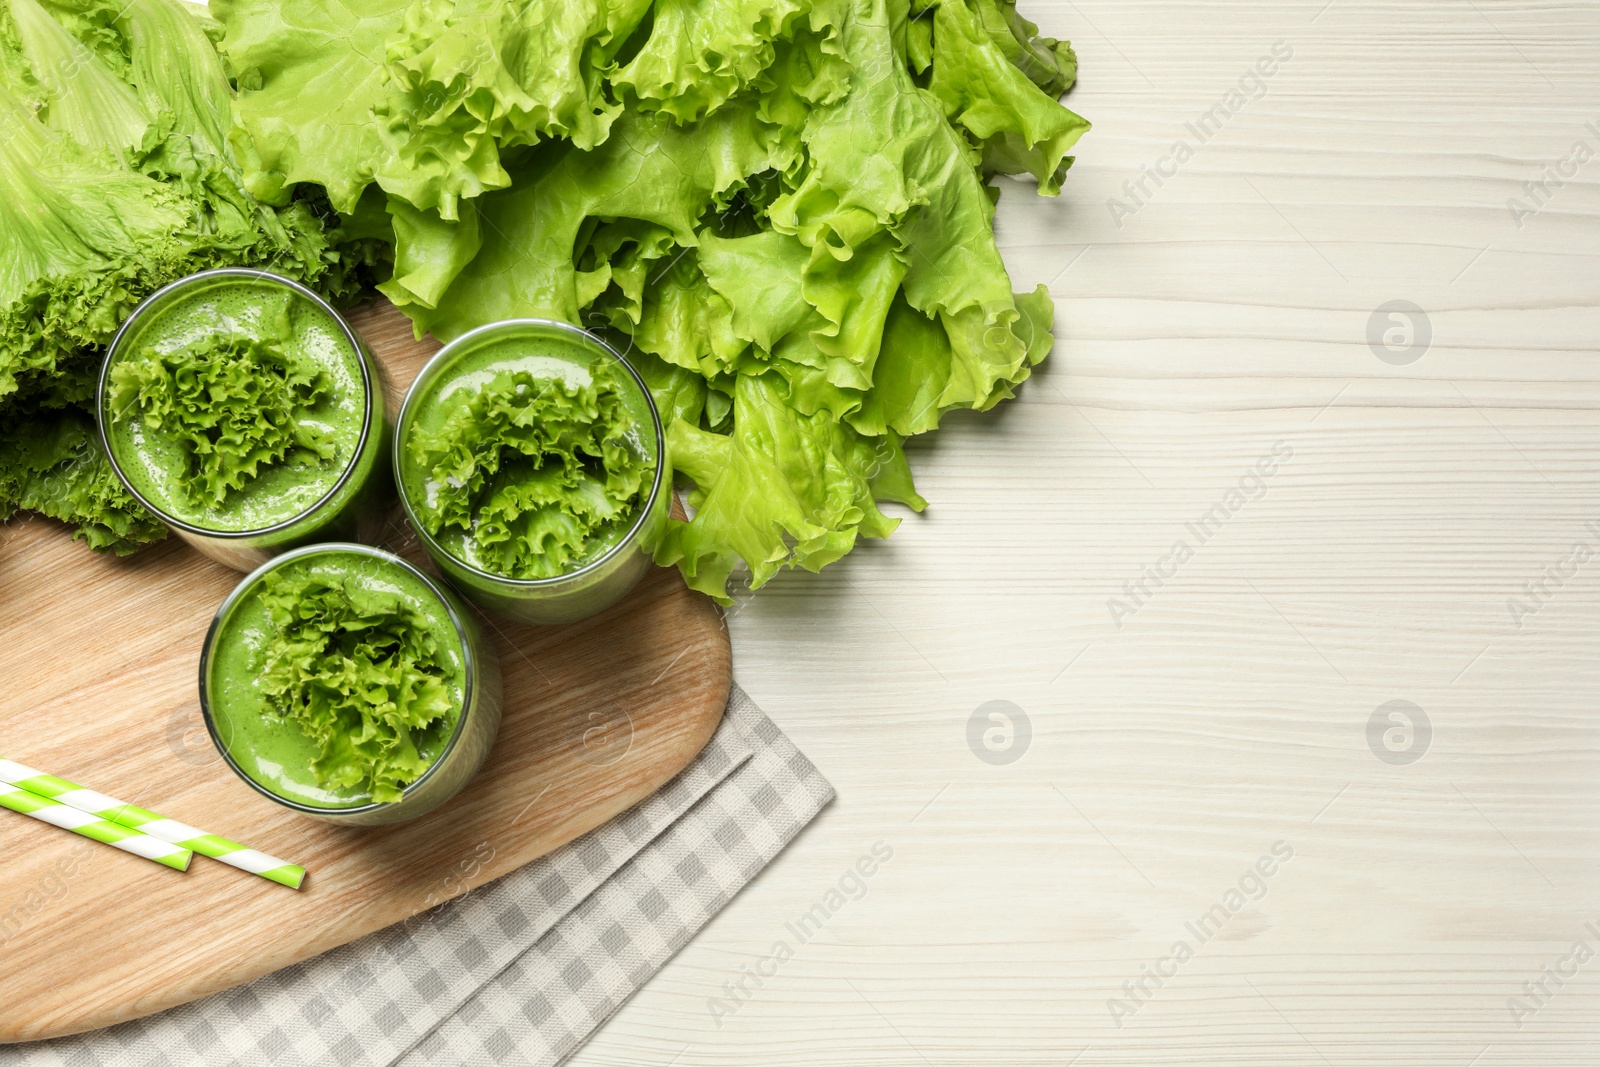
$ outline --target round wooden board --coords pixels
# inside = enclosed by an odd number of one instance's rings
[[[9,812],[0,811],[0,850],[8,870],[0,885],[0,1041],[33,1040],[96,1028],[152,1013],[243,983],[409,917],[528,863],[628,809],[670,779],[699,753],[720,720],[731,682],[731,654],[720,611],[670,571],[655,569],[623,603],[588,621],[558,628],[525,627],[486,617],[505,672],[506,710],[497,745],[480,775],[454,801],[410,824],[363,830],[330,826],[280,809],[240,782],[214,752],[199,716],[195,682],[202,637],[218,604],[240,577],[173,539],[124,560],[94,556],[55,523],[18,516],[0,530],[0,754],[304,865],[311,874],[298,893],[199,856],[185,875]],[[390,407],[438,344],[412,340],[409,322],[384,303],[350,316],[389,373]],[[415,539],[396,517],[388,546],[420,562]]]

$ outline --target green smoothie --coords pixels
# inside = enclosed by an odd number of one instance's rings
[[[444,600],[405,565],[377,554],[332,548],[290,557],[247,580],[216,622],[203,667],[202,689],[215,738],[242,775],[287,801],[324,809],[341,809],[394,801],[444,753],[459,723],[466,694],[467,653]]]
[[[264,530],[296,518],[330,497],[357,456],[367,418],[368,391],[360,355],[349,341],[342,323],[322,306],[292,289],[258,277],[230,276],[193,285],[133,320],[114,348],[106,374],[106,437],[113,456],[129,485],[163,517],[201,530],[231,533]]]
[[[601,558],[629,537],[650,498],[658,460],[654,420],[647,395],[624,365],[592,344],[558,335],[509,336],[461,352],[411,396],[397,456],[402,492],[417,522],[445,553],[479,572],[520,581],[549,579],[572,573]]]

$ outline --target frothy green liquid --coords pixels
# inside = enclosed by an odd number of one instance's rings
[[[249,777],[280,797],[309,806],[338,809],[366,805],[373,799],[363,790],[318,785],[310,767],[319,750],[294,724],[281,718],[264,698],[258,686],[263,648],[274,628],[260,595],[264,584],[258,579],[236,600],[217,629],[206,671],[207,699],[216,733],[234,763]],[[290,576],[344,577],[349,584],[375,593],[395,596],[417,613],[437,639],[450,666],[449,684],[455,701],[453,713],[419,737],[418,754],[433,763],[442,754],[458,723],[465,697],[466,660],[463,645],[445,606],[436,594],[409,571],[391,562],[362,554],[328,552],[297,558],[282,565],[277,572]]]
[[[560,379],[572,387],[590,385],[594,361],[611,357],[555,338],[537,340],[507,337],[460,355],[411,400],[407,424],[402,429],[403,439],[399,442],[402,491],[412,501],[436,502],[439,485],[433,474],[420,463],[413,441],[436,436],[456,411],[463,409],[488,382],[504,372],[522,372],[538,378]],[[625,439],[637,454],[659,464],[648,400],[625,369],[620,369],[621,396],[632,423]],[[468,531],[447,525],[434,538],[449,555],[481,571],[496,574],[496,567],[479,557],[477,546]],[[569,568],[575,570],[604,555],[627,537],[634,522],[615,523],[586,544],[584,555]]]
[[[280,341],[288,355],[311,361],[322,370],[328,393],[302,415],[306,421],[329,433],[335,446],[333,461],[307,465],[277,464],[262,469],[258,476],[214,506],[197,504],[183,489],[188,475],[186,457],[174,436],[149,426],[136,412],[108,421],[108,441],[118,465],[135,490],[165,516],[204,530],[227,532],[259,531],[286,522],[311,509],[332,491],[355,458],[366,416],[366,395],[359,354],[350,346],[338,321],[318,305],[285,286],[253,279],[222,278],[196,285],[142,318],[118,348],[117,360],[138,359],[147,348],[162,353],[180,351],[215,333],[227,331]],[[289,336],[277,336],[276,319],[284,307],[288,308]]]

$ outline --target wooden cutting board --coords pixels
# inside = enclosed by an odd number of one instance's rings
[[[456,799],[418,820],[377,830],[329,826],[278,807],[239,781],[213,750],[199,715],[196,677],[202,637],[219,603],[240,577],[173,539],[125,560],[95,556],[54,523],[18,517],[0,531],[0,754],[306,866],[310,877],[298,893],[196,855],[186,875],[0,809],[0,1042],[46,1038],[122,1022],[232,987],[395,923],[526,864],[628,809],[670,779],[699,753],[721,717],[732,677],[728,637],[716,605],[686,588],[676,572],[655,569],[626,600],[598,617],[561,628],[533,628],[489,618],[505,674],[506,705],[498,742],[479,776]],[[409,322],[384,303],[350,316],[390,375],[391,407],[438,344],[412,340]],[[396,518],[388,546],[421,562],[415,539]]]

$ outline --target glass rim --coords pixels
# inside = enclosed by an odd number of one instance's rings
[[[360,815],[402,804],[413,790],[425,784],[453,753],[465,731],[475,695],[475,678],[479,659],[462,615],[437,581],[409,561],[387,550],[352,542],[325,542],[298,548],[273,557],[244,576],[222,602],[207,629],[199,663],[199,700],[202,718],[214,746],[235,775],[258,792],[277,803],[305,814],[341,817]],[[313,555],[329,553],[358,554],[400,566],[422,582],[444,608],[462,649],[464,674],[461,711],[451,736],[423,774],[404,787],[399,801],[374,801],[346,807],[319,806],[292,800],[270,789],[241,768],[220,737],[211,707],[208,670],[217,638],[230,611],[269,572],[292,561]]]
[[[475,328],[451,340],[429,358],[406,391],[395,420],[391,461],[398,495],[410,525],[430,552],[442,555],[474,577],[517,590],[535,590],[572,582],[596,571],[635,544],[651,517],[662,490],[666,467],[666,442],[661,416],[647,383],[633,365],[602,337],[582,327],[561,320],[525,317],[495,321]],[[442,371],[445,361],[458,355],[470,343],[496,333],[512,333],[530,328],[552,329],[572,336],[580,342],[594,346],[624,368],[644,398],[655,433],[656,451],[651,491],[641,505],[637,519],[622,538],[602,555],[574,570],[546,578],[518,579],[481,569],[445,548],[421,523],[406,490],[403,470],[405,435],[415,399]]]
[[[106,351],[96,385],[95,412],[102,449],[118,481],[138,503],[165,524],[181,532],[216,540],[239,540],[269,536],[287,531],[328,504],[348,485],[368,444],[373,426],[375,382],[366,347],[345,318],[317,293],[294,279],[252,268],[230,267],[201,271],[170,282],[141,301],[118,329]],[[334,320],[355,354],[363,385],[364,409],[362,427],[348,463],[328,492],[294,515],[269,526],[239,531],[216,530],[174,517],[148,500],[125,473],[112,448],[106,408],[109,371],[131,328],[155,301],[192,284],[224,277],[243,278],[280,285],[313,302]]]

